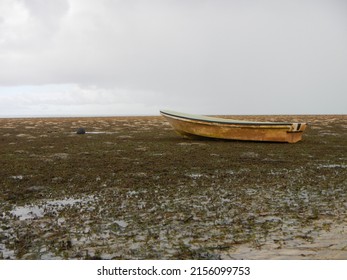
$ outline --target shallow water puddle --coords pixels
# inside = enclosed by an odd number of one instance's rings
[[[121,227],[124,228],[128,226],[128,223],[123,220],[117,220],[113,223],[115,223]]]
[[[347,168],[347,165],[343,164],[322,164],[317,166],[319,167],[317,168]]]
[[[30,219],[39,218],[44,216],[44,209],[40,208],[42,207],[31,205],[27,205],[29,206],[21,206],[15,207],[15,209],[11,211],[11,214],[19,218],[19,220],[25,220]]]
[[[187,174],[187,176],[193,179],[197,179],[206,176],[204,174],[198,173],[189,173],[191,174]]]
[[[29,219],[40,218],[44,216],[48,211],[55,210],[61,210],[65,207],[70,206],[85,204],[95,200],[95,196],[88,196],[84,198],[67,198],[59,200],[49,200],[38,205],[34,205],[16,206],[10,213],[15,216],[21,220],[25,220]]]

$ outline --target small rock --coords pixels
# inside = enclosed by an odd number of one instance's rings
[[[77,132],[75,133],[80,134],[85,134],[86,132],[84,128],[78,128]]]

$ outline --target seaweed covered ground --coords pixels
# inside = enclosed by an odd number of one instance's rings
[[[303,136],[303,141],[294,144],[184,139],[177,135],[162,117],[54,118],[0,119],[0,258],[7,259],[347,259],[347,115],[312,116],[237,116],[232,118],[256,120],[289,121],[305,121],[310,124]],[[86,134],[75,134],[79,127],[85,128]]]

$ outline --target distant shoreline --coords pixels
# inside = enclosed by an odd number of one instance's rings
[[[132,114],[122,115],[124,114],[116,115],[7,115],[1,116],[0,114],[0,119],[35,119],[42,118],[46,119],[53,118],[106,118],[129,117],[157,117],[161,115],[159,113],[155,115],[153,114],[141,114],[143,115]],[[332,113],[330,114],[227,114],[206,114],[206,116],[230,116],[230,117],[234,116],[243,117],[270,116],[276,117],[277,116],[347,116],[347,114]]]

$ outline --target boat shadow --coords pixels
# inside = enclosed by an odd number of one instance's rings
[[[184,141],[190,142],[191,141],[203,142],[212,143],[216,142],[221,143],[246,143],[265,144],[277,144],[282,145],[291,144],[286,142],[269,141],[265,141],[247,140],[227,139],[214,138],[208,137],[199,136],[191,135],[193,136],[188,136],[184,135],[182,138],[182,135],[181,135],[170,138],[170,141],[174,141],[174,139],[181,142]],[[166,139],[169,140],[169,138]]]

